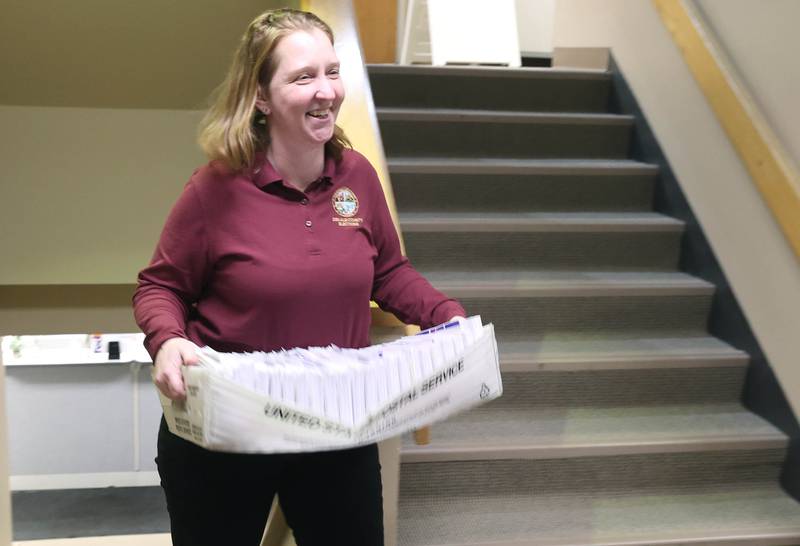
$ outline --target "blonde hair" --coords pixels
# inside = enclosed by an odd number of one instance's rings
[[[266,149],[269,143],[269,131],[266,117],[255,107],[260,85],[268,85],[276,69],[275,48],[282,38],[295,31],[311,31],[315,29],[323,31],[334,44],[334,37],[331,28],[317,16],[309,12],[285,8],[263,12],[251,22],[241,40],[225,79],[215,92],[211,106],[201,122],[198,139],[200,146],[211,160],[220,161],[236,172],[252,167],[256,153]],[[343,148],[351,146],[342,129],[335,125],[333,136],[325,145],[326,152],[337,160],[341,159]]]

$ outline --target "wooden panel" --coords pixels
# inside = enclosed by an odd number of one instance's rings
[[[356,13],[359,33],[366,63],[394,63],[396,59],[397,21],[397,0],[354,0],[354,6]]]

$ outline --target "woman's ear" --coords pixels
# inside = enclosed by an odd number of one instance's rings
[[[260,99],[256,99],[255,104],[256,108],[265,115],[267,115],[270,113],[270,109],[268,104],[266,100],[262,99],[258,98]]]
[[[265,115],[268,115],[270,112],[270,108],[268,102],[264,96],[260,87],[259,88],[257,96],[255,103],[256,108],[260,111]]]

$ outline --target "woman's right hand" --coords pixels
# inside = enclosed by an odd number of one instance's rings
[[[155,357],[153,379],[156,386],[164,395],[173,400],[184,400],[186,396],[185,388],[180,366],[187,365],[194,365],[198,363],[197,346],[187,339],[176,337],[168,340],[162,344]]]

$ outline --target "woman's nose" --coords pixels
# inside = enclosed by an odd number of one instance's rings
[[[325,78],[321,80],[319,87],[317,88],[316,97],[320,99],[331,100],[335,98],[335,92],[332,83]]]

